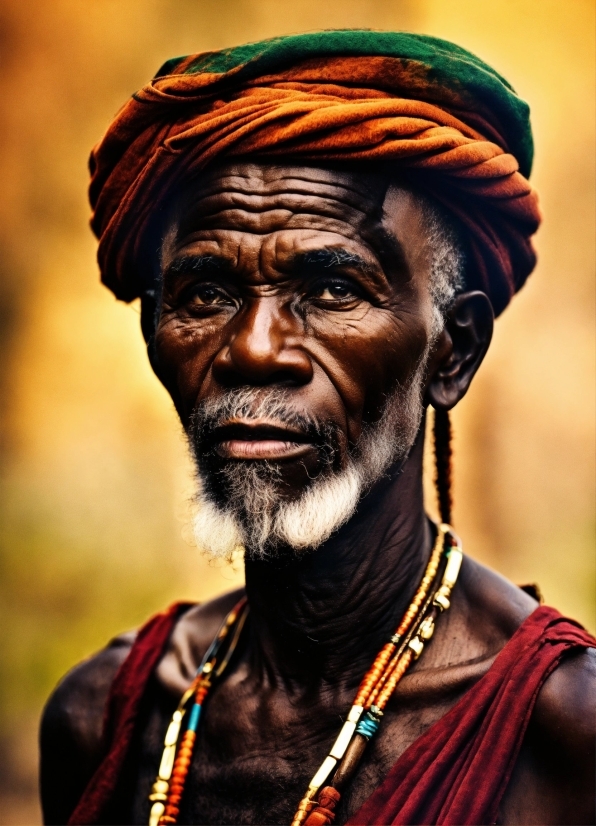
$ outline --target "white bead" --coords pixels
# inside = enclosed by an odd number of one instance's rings
[[[319,789],[328,777],[331,772],[335,767],[337,763],[336,759],[330,756],[326,757],[321,766],[309,784],[309,789],[315,790],[315,791]]]
[[[329,752],[330,756],[339,760],[343,757],[356,728],[356,722],[352,722],[348,720],[344,724],[332,748]]]

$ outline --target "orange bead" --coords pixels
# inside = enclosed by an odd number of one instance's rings
[[[190,765],[191,761],[191,755],[178,755],[178,756],[174,765],[174,768],[179,768],[186,767],[186,769]]]
[[[378,708],[383,709],[394,690],[397,684],[409,666],[414,653],[408,650],[400,660],[391,676],[387,681],[385,686],[377,698],[376,704]]]

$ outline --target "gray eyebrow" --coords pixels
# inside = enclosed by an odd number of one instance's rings
[[[296,255],[293,261],[294,265],[306,267],[330,269],[343,266],[354,266],[366,272],[370,272],[374,269],[371,264],[357,254],[343,249],[327,248],[305,252]]]
[[[323,248],[295,254],[292,259],[291,264],[292,268],[317,270],[338,268],[344,266],[353,266],[366,273],[375,274],[375,269],[370,263],[356,253],[340,248]],[[226,258],[211,254],[203,255],[184,255],[174,259],[168,266],[162,275],[164,280],[183,273],[230,273],[230,263]]]
[[[181,256],[175,259],[169,265],[165,270],[164,277],[172,274],[174,275],[186,272],[221,271],[229,268],[229,263],[224,258],[208,254],[203,255],[197,255]]]

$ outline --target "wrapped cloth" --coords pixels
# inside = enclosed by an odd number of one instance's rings
[[[168,61],[151,81],[124,105],[90,156],[92,227],[100,242],[98,256],[103,282],[121,299],[129,301],[140,295],[150,282],[160,241],[163,204],[189,179],[214,162],[240,158],[273,162],[347,163],[363,171],[375,161],[387,164],[441,203],[457,218],[467,252],[466,287],[485,291],[498,315],[534,268],[536,257],[530,240],[540,221],[536,194],[528,182],[533,152],[528,106],[502,77],[472,54],[444,40],[414,34],[349,30],[321,32],[278,38],[223,51],[193,55]]]
[[[500,803],[510,778],[541,687],[550,675],[568,655],[596,646],[596,640],[578,624],[563,617],[554,609],[542,605],[527,617],[497,656],[489,669],[448,712],[423,733],[398,759],[380,785],[349,820],[346,826],[381,826],[405,824],[492,824],[497,822]],[[175,625],[187,605],[176,604],[166,612],[156,615],[141,629],[129,654],[115,677],[106,710],[104,732],[105,756],[67,823],[79,825],[129,822],[129,789],[123,781],[127,776],[127,762],[135,759],[132,747],[135,729],[147,727],[148,708],[142,703],[150,686],[152,673],[163,654]]]

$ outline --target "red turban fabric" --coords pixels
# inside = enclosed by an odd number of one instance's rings
[[[536,265],[531,239],[540,222],[536,195],[528,181],[532,148],[527,106],[501,77],[473,55],[445,41],[415,35],[349,31],[302,35],[168,61],[155,78],[124,105],[91,155],[92,227],[100,242],[98,256],[103,282],[121,299],[129,301],[140,295],[151,276],[146,250],[156,254],[161,239],[154,220],[167,196],[210,163],[234,158],[267,159],[271,161],[348,162],[361,169],[374,160],[393,164],[459,218],[469,255],[465,286],[485,290],[499,314]]]

